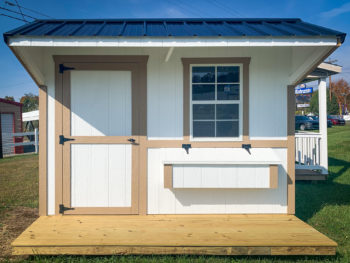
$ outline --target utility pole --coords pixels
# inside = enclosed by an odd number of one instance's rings
[[[332,101],[332,92],[331,91],[332,85],[331,74],[329,77],[329,100]]]
[[[329,98],[331,102],[332,98],[332,94],[331,89],[332,89],[332,85],[331,74],[329,77]],[[338,61],[336,60],[338,59],[333,59],[333,61],[330,57],[328,61],[327,62],[327,63],[332,64]]]
[[[1,118],[1,111],[0,113],[0,159],[3,159],[3,152],[2,137],[2,133]]]

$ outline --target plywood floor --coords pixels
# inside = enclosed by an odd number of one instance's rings
[[[114,254],[203,254],[226,255],[335,255],[336,243],[297,218],[291,215],[188,215],[122,216],[70,216],[52,216],[40,217],[15,240],[12,245],[16,255],[25,254],[78,254],[91,255]]]

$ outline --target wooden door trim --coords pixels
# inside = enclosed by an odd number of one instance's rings
[[[58,72],[59,64],[63,63],[67,66],[73,66],[79,70],[128,70],[132,72],[132,136],[144,137],[147,129],[146,122],[147,110],[146,72],[145,72],[148,56],[54,56],[55,66],[56,89],[55,90],[56,95],[55,112],[56,117],[55,122],[56,127],[55,131],[56,141],[55,145],[56,149],[55,166],[56,175],[55,214],[59,214],[59,204],[70,204],[71,198],[70,191],[63,191],[63,188],[70,189],[70,146],[72,143],[66,143],[65,147],[59,144],[58,137],[62,134],[70,134],[70,92],[62,92],[66,89],[70,90],[70,71],[65,71],[63,75]],[[80,213],[93,214],[136,214],[140,212],[139,204],[143,197],[140,197],[139,190],[148,186],[139,187],[140,173],[140,145],[132,145],[132,186],[131,207],[113,207],[94,208],[96,207],[84,208],[78,207],[74,210],[65,212],[65,214],[76,214]],[[104,136],[76,136],[74,143],[128,143],[126,138],[131,136],[112,136],[112,138],[101,138]],[[69,169],[69,173],[65,172]]]
[[[287,133],[288,137],[287,142],[288,142],[287,155],[287,214],[295,214],[295,86],[289,85],[287,88]]]
[[[65,66],[72,67],[76,70],[102,70],[126,70],[131,71],[132,109],[132,134],[138,136],[139,132],[139,125],[138,104],[134,102],[138,96],[137,73],[137,65],[132,63],[65,63]],[[96,214],[105,212],[107,214],[113,214],[126,213],[130,214],[134,213],[138,213],[138,164],[138,152],[137,145],[132,145],[132,167],[131,178],[132,182],[131,187],[131,207],[106,207],[100,208],[90,207],[78,208],[74,207],[74,210],[66,211],[65,214]],[[71,143],[63,145],[63,204],[67,207],[72,207],[71,198],[72,194],[71,189],[71,145],[79,143],[79,137],[77,137],[77,141],[71,141]],[[71,71],[66,71],[63,75],[63,135],[66,137],[71,137],[71,107],[70,103],[71,99]],[[97,138],[91,135],[89,140],[85,142],[93,144],[96,142],[101,141],[101,137]],[[122,136],[121,140],[125,140],[123,144],[129,144],[124,136]],[[90,136],[85,136],[85,139]]]
[[[45,216],[48,214],[48,210],[47,203],[48,205],[47,196],[47,97],[48,99],[47,92],[47,86],[42,86],[42,84],[39,88],[39,117],[40,115],[39,128],[40,133],[39,140],[39,146],[40,144],[39,151],[39,216]]]

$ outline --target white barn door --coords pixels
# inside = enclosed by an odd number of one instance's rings
[[[63,146],[63,202],[60,212],[66,214],[136,214],[138,209],[138,141],[138,125],[137,104],[135,100],[138,92],[133,79],[135,69],[132,64],[108,63],[69,63],[69,67],[75,70],[63,71],[63,95],[63,134],[59,139]]]
[[[1,113],[0,115],[2,138],[3,155],[10,155],[15,153],[14,148],[11,144],[14,143],[14,138],[11,134],[15,132],[14,125],[14,113]]]

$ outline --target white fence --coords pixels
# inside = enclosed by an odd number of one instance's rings
[[[2,138],[11,138],[11,140],[3,140],[3,141],[2,145],[4,154],[7,153],[14,153],[14,150],[13,150],[15,146],[21,146],[34,145],[35,147],[35,153],[38,153],[39,143],[39,134],[38,129],[36,129],[32,132],[12,133],[2,133]],[[24,142],[19,142],[17,143],[13,142],[15,137],[31,136],[34,135],[34,141]]]
[[[321,163],[321,143],[322,135],[318,133],[310,133],[312,132],[304,133],[300,132],[295,134],[295,147],[296,147],[295,151],[296,169],[323,169]]]

